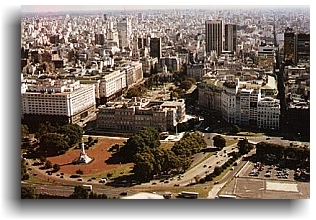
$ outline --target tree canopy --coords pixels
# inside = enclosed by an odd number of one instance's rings
[[[247,153],[252,149],[253,149],[253,145],[248,142],[248,139],[244,138],[244,139],[239,140],[237,144],[237,145],[239,149],[239,153],[242,155],[246,154]]]
[[[73,194],[70,195],[70,198],[75,199],[88,199],[89,197],[89,191],[82,186],[80,185],[78,185],[74,187],[74,191]]]
[[[217,135],[213,137],[213,142],[214,146],[220,149],[222,149],[226,146],[226,142],[225,137],[224,139],[221,135]]]
[[[55,133],[47,133],[49,134],[44,134],[41,138],[40,142],[40,146],[39,150],[43,153],[43,155],[49,156],[53,156],[62,154],[66,152],[69,148],[69,146],[67,142],[65,140],[63,136],[63,135]]]
[[[35,188],[33,187],[22,186],[21,189],[21,199],[37,199],[38,197],[35,192]]]
[[[25,159],[23,158],[21,158],[21,180],[25,180],[29,179],[29,174],[27,172],[27,168],[25,163]]]
[[[29,135],[29,129],[27,125],[23,124],[21,126],[21,139],[22,139],[27,136]]]
[[[79,125],[75,124],[67,124],[58,128],[57,133],[62,134],[65,139],[70,147],[71,147],[77,143],[81,141],[83,134],[83,130]]]

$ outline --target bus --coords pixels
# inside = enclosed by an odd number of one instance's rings
[[[83,187],[84,188],[89,191],[92,191],[92,185],[82,185]]]
[[[177,197],[181,198],[196,199],[198,198],[199,194],[200,193],[194,192],[183,191],[177,195],[179,196]]]
[[[234,195],[226,195],[222,194],[215,197],[217,199],[236,199],[236,196]]]

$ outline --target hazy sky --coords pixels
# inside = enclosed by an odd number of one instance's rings
[[[186,1],[182,2],[186,5],[171,4],[173,5],[167,3],[163,5],[144,5],[140,2],[137,6],[137,2],[135,5],[128,5],[128,1],[126,4],[116,5],[21,5],[21,12],[46,12],[67,11],[90,10],[130,10],[161,9],[175,9],[198,8],[213,9],[217,8],[230,7],[233,5],[226,4],[226,6],[222,5],[192,5],[192,1],[186,4]],[[278,5],[252,5],[254,4],[249,5],[245,4],[246,5],[238,5],[232,6],[235,8],[243,8],[264,7],[285,7]],[[71,4],[71,2],[67,1],[67,3]],[[292,7],[295,5],[287,5]],[[119,3],[122,1],[115,1]],[[304,4],[304,2],[299,2]],[[132,2],[135,3],[135,1]]]

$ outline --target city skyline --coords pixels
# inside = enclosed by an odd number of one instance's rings
[[[178,4],[170,5],[144,5],[140,4],[132,5],[125,4],[121,5],[21,5],[21,13],[44,13],[66,11],[99,11],[103,10],[108,11],[141,10],[173,10],[171,9],[180,10],[191,9],[214,10],[218,10],[229,9],[233,10],[244,9],[262,9],[267,8],[280,9],[284,9],[285,6],[288,8],[302,8],[310,9],[310,5],[303,5],[305,4],[300,5],[254,5],[256,4],[248,5],[222,5],[224,4],[218,5],[176,5]]]

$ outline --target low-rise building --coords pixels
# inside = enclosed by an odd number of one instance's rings
[[[184,100],[161,102],[163,101],[151,101],[147,99],[141,98],[134,98],[130,99],[124,99],[118,102],[108,102],[104,105],[99,107],[99,110],[97,116],[97,130],[105,130],[128,132],[132,132],[137,131],[144,127],[151,127],[155,128],[159,131],[171,131],[175,129],[175,126],[185,118],[185,105]]]

